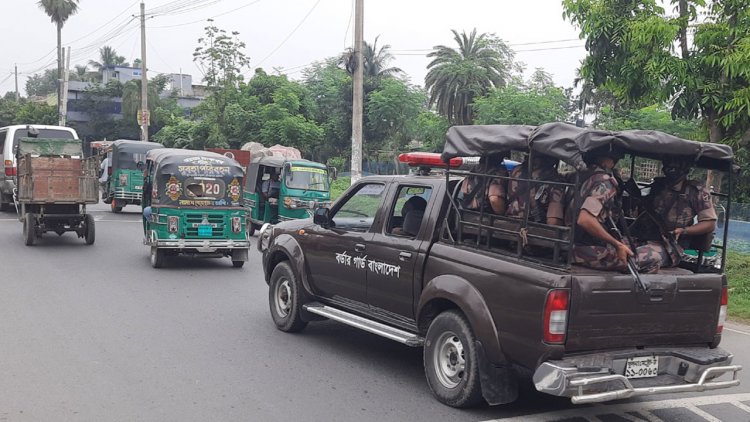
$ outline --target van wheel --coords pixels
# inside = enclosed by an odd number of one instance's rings
[[[269,300],[271,316],[277,328],[282,331],[289,332],[296,332],[300,331],[306,327],[307,322],[302,320],[301,315],[302,308],[301,297],[301,287],[294,274],[288,262],[282,262],[275,267],[272,273],[269,288]]]
[[[119,213],[122,211],[123,207],[124,206],[119,206],[116,199],[113,198],[111,202],[111,211],[114,213]]]
[[[165,250],[157,248],[157,247],[152,245],[150,255],[150,261],[153,268],[162,268],[164,264],[165,258]]]
[[[95,223],[93,215],[89,214],[85,214],[85,242],[88,246],[94,244],[95,240]]]
[[[463,408],[476,406],[482,402],[482,396],[475,339],[469,323],[464,315],[456,310],[450,310],[442,313],[435,318],[428,329],[423,354],[424,365],[427,381],[430,388],[439,401],[452,407]]]
[[[35,241],[36,233],[36,219],[34,215],[30,213],[27,213],[24,218],[23,225],[23,232],[26,246],[33,246]]]

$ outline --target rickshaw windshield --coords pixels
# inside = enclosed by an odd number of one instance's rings
[[[127,170],[142,170],[138,168],[138,163],[145,163],[146,155],[147,154],[143,153],[119,152],[117,165],[118,169]]]
[[[321,191],[329,191],[329,181],[327,169],[312,167],[292,165],[290,166],[285,178],[285,183],[288,188],[297,189]]]

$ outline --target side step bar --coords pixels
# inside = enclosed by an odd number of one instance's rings
[[[398,342],[413,347],[421,347],[424,343],[424,338],[415,334],[374,321],[368,319],[354,314],[315,302],[306,304],[302,307],[307,311],[345,324]]]

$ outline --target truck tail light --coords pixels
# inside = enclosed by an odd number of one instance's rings
[[[177,216],[169,216],[168,219],[168,231],[171,233],[175,233],[178,231],[179,227],[179,217]]]
[[[242,223],[241,217],[232,217],[231,222],[231,226],[232,230],[234,233],[238,233],[241,231]]]
[[[4,170],[5,176],[12,177],[12,176],[16,176],[17,172],[16,173],[16,168],[13,164],[12,160],[4,160]]]
[[[567,324],[569,304],[569,291],[566,289],[556,289],[550,291],[547,296],[544,313],[544,339],[545,343],[560,344],[564,343],[567,329]]]
[[[727,286],[723,286],[722,289],[720,307],[718,322],[716,332],[718,334],[722,333],[724,324],[726,320],[728,304],[728,290]]]

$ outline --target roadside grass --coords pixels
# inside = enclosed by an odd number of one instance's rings
[[[728,313],[730,318],[741,321],[746,323],[750,322],[750,254],[732,251],[728,251],[726,273],[728,279],[729,289],[729,300]]]
[[[350,177],[339,177],[330,185],[331,199],[332,201],[337,199],[350,187],[351,181]]]

